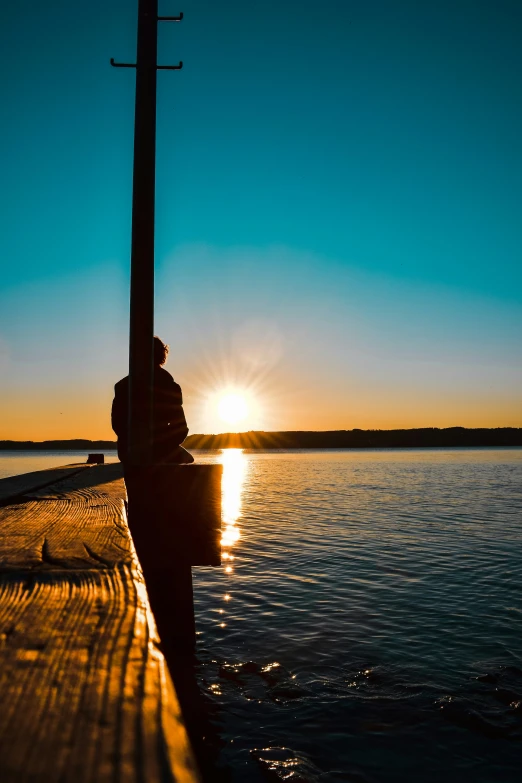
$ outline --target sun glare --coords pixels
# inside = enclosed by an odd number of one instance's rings
[[[261,430],[264,424],[263,408],[257,388],[250,384],[219,382],[219,378],[216,383],[211,386],[202,398],[201,417],[197,425],[200,432],[217,434],[225,432],[233,432]]]
[[[237,393],[227,393],[221,397],[218,403],[218,413],[221,420],[226,423],[232,425],[238,424],[247,418],[249,411],[249,407],[244,395]]]

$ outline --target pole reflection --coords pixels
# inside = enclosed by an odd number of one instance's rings
[[[223,531],[221,540],[222,548],[222,558],[225,562],[225,572],[232,573],[232,567],[230,563],[234,558],[229,550],[236,544],[240,537],[238,522],[241,516],[241,506],[243,485],[246,469],[246,460],[242,449],[223,449],[221,457],[221,461],[223,465],[222,486],[222,507]]]

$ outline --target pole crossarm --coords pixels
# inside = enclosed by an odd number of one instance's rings
[[[158,70],[181,70],[183,67],[183,61],[179,61],[179,65],[157,65],[156,68]],[[110,61],[111,66],[115,67],[124,68],[136,68],[136,64],[128,63],[119,63],[115,62],[114,58],[111,58]]]

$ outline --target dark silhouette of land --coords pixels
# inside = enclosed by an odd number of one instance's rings
[[[74,439],[69,440],[48,440],[39,442],[29,441],[20,441],[6,440],[0,441],[0,450],[11,450],[32,451],[36,450],[41,451],[61,451],[65,450],[70,451],[97,450],[116,450],[116,441],[102,440]]]
[[[240,448],[253,449],[384,448],[453,447],[503,447],[522,446],[522,428],[475,428],[452,427],[443,429],[429,428],[386,430],[294,431],[274,432],[252,431],[241,433],[228,433],[213,435],[194,434],[188,437],[183,444],[184,448],[197,449]],[[112,450],[116,448],[116,441],[75,439],[71,440],[50,440],[41,442],[0,440],[0,450],[32,451],[37,450]]]
[[[445,447],[452,446],[522,446],[522,428],[472,429],[455,427],[445,429],[431,428],[400,430],[367,430],[313,431],[261,432],[252,431],[245,433],[213,435],[190,435],[184,445],[192,449],[237,447],[255,449],[373,448]]]

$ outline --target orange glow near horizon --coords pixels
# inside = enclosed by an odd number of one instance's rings
[[[183,388],[185,413],[191,434],[260,430],[266,431],[295,430],[390,429],[425,427],[522,427],[521,400],[514,389],[512,393],[494,394],[488,389],[478,389],[473,399],[459,389],[442,396],[436,390],[402,389],[363,387],[334,389],[321,384],[321,380],[311,376],[307,386],[303,379],[277,374],[270,381],[226,383],[226,377],[210,378],[204,376],[187,382],[182,374],[173,373]],[[83,438],[115,441],[110,421],[113,387],[109,381],[100,391],[98,384],[84,387],[62,384],[44,389],[33,386],[0,390],[0,440],[38,441]],[[219,414],[219,401],[230,394],[243,395],[248,411],[243,420],[228,424]]]

